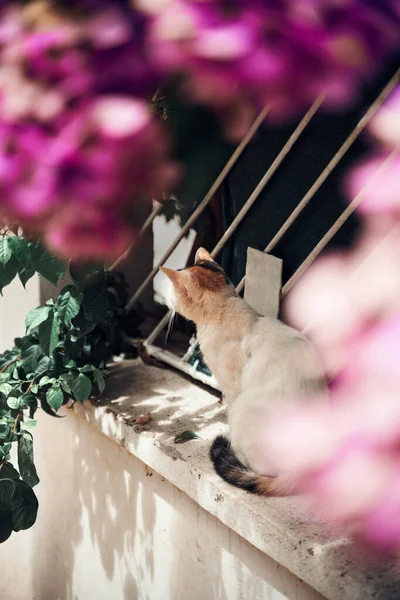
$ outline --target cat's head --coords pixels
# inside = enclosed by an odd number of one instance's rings
[[[208,251],[200,247],[196,253],[194,265],[181,270],[174,270],[164,267],[160,268],[168,277],[171,283],[171,287],[168,302],[171,308],[186,318],[198,324],[212,321],[222,307],[227,298],[236,295],[234,288],[223,270],[212,258]]]

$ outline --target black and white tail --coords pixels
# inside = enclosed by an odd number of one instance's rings
[[[236,456],[228,439],[223,436],[217,436],[213,442],[210,449],[210,458],[218,475],[228,483],[252,493],[264,496],[288,496],[291,492],[291,486],[288,480],[280,477],[270,477],[260,475],[252,471],[240,462]]]

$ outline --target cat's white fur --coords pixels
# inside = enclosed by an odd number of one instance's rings
[[[179,282],[172,277],[173,285],[170,301],[175,310],[196,323],[198,340],[206,363],[221,387],[228,404],[230,439],[233,450],[241,462],[260,475],[277,476],[275,466],[261,449],[265,433],[265,425],[278,406],[309,395],[325,396],[324,373],[314,346],[299,332],[276,319],[260,316],[235,293],[232,287],[227,285],[219,292],[201,291],[197,286],[192,294],[192,304],[183,306],[180,297],[179,289],[181,285],[190,289],[190,269],[179,273]]]
[[[321,383],[323,379],[323,371],[314,348],[310,342],[298,332],[275,319],[260,316],[241,299],[232,297],[227,300],[226,309],[229,319],[218,323],[200,323],[197,328],[197,337],[206,362],[222,389],[228,403],[229,410],[228,414],[231,444],[239,460],[260,474],[276,476],[274,465],[269,464],[268,457],[260,451],[260,444],[265,433],[266,422],[277,406],[311,394],[321,393]]]

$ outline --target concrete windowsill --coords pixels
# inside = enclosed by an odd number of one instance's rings
[[[114,363],[108,383],[107,389],[98,401],[75,405],[74,410],[123,447],[186,494],[236,533],[307,583],[329,600],[398,600],[400,596],[400,583],[394,564],[362,556],[346,539],[340,537],[306,512],[302,498],[268,499],[253,496],[224,483],[214,472],[208,457],[209,444],[217,434],[227,432],[226,407],[220,405],[216,396],[172,370],[145,365],[136,360]],[[187,429],[195,431],[201,438],[177,445],[173,442],[175,435]],[[153,419],[145,426],[136,425],[135,420],[150,412]]]

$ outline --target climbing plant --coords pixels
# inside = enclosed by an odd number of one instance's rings
[[[34,460],[33,435],[38,407],[55,417],[59,409],[71,400],[81,402],[89,398],[92,392],[103,393],[108,373],[105,364],[111,355],[130,348],[124,325],[127,294],[123,277],[102,267],[82,268],[70,267],[72,283],[64,287],[57,298],[30,311],[25,318],[26,332],[23,337],[15,339],[14,347],[0,355],[0,542],[4,542],[13,532],[31,527],[37,518],[38,502],[33,489],[39,482]],[[6,235],[0,241],[0,284],[1,290],[18,274],[23,284],[36,272],[55,285],[66,271],[65,266],[46,252],[42,246],[19,237]]]

